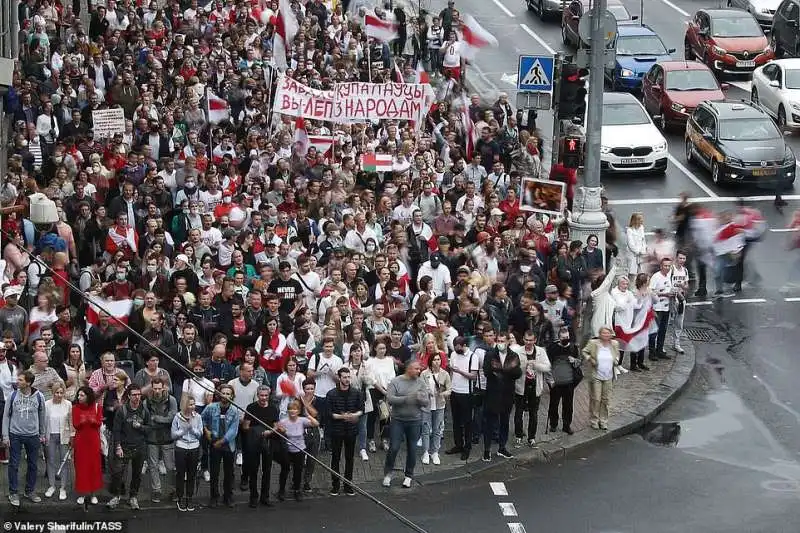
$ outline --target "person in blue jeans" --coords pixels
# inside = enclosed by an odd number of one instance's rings
[[[406,445],[405,477],[402,486],[410,489],[416,462],[416,444],[420,437],[423,417],[423,408],[429,407],[430,399],[430,392],[424,380],[420,379],[421,367],[419,362],[415,360],[407,364],[404,374],[393,379],[387,388],[386,399],[392,409],[392,413],[389,430],[390,434],[390,447],[385,459],[383,486],[388,488],[391,484],[392,473],[400,447],[404,438]]]
[[[5,405],[3,413],[2,436],[4,445],[10,449],[8,476],[10,504],[15,507],[21,506],[18,491],[18,471],[23,448],[27,457],[27,467],[24,497],[35,503],[41,502],[41,498],[34,492],[38,470],[37,461],[41,444],[46,442],[47,419],[45,409],[45,398],[41,392],[32,387],[35,377],[31,371],[25,371],[17,375],[17,390],[13,392]]]

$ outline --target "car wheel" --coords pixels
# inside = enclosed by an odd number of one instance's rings
[[[720,171],[719,166],[716,160],[712,160],[712,165],[711,172],[712,176],[712,180],[714,184],[721,185],[722,181],[722,177]]]
[[[565,25],[562,23],[561,33],[562,35],[562,41],[564,45],[570,45],[570,41],[569,39],[567,30]]]
[[[544,22],[546,20],[547,14],[544,7],[544,0],[539,0],[538,4],[539,16],[540,20]]]
[[[786,116],[784,107],[781,105],[778,110],[777,123],[778,127],[782,134],[786,131]]]
[[[659,113],[658,125],[661,130],[665,132],[667,131],[668,127],[664,111],[665,110],[661,109],[660,108]]]
[[[686,61],[690,61],[695,59],[695,55],[690,44],[687,42],[685,42],[684,49],[684,57]]]
[[[687,138],[685,142],[685,156],[687,163],[691,164],[695,163],[694,162],[693,148],[691,140]]]
[[[751,91],[751,95],[750,99],[752,104],[756,105],[760,105],[759,101],[758,92],[757,90],[754,86]]]

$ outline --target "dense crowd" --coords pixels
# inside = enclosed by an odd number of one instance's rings
[[[584,358],[592,363],[592,382],[610,382],[619,370],[610,322],[592,325],[598,338],[580,351],[581,292],[611,282],[597,235],[573,241],[562,214],[549,216],[522,209],[521,178],[546,175],[535,113],[515,111],[503,93],[493,103],[466,94],[463,19],[452,1],[439,13],[418,13],[411,4],[390,9],[364,2],[284,1],[300,28],[290,41],[278,1],[89,2],[88,15],[81,1],[26,0],[18,7],[23,45],[5,105],[14,120],[8,169],[1,188],[3,253],[0,362],[3,462],[8,462],[9,500],[19,506],[21,494],[36,503],[37,460],[42,444],[47,452],[48,497],[66,500],[72,491],[86,507],[107,487],[112,509],[124,498],[136,510],[142,474],[148,474],[152,502],[173,499],[181,510],[194,510],[196,485],[210,482],[211,505],[232,504],[236,473],[253,506],[270,505],[270,468],[280,464],[278,500],[290,492],[299,500],[310,489],[319,449],[331,451],[330,467],[350,481],[356,456],[367,462],[384,450],[387,487],[402,442],[408,447],[403,487],[411,487],[418,450],[423,463],[439,464],[447,408],[456,442],[447,452],[466,458],[483,436],[483,460],[492,461],[491,448],[505,458],[512,411],[516,444],[536,445],[539,398],[550,389],[549,425],[571,434],[572,398]],[[423,122],[378,120],[357,123],[299,122],[271,111],[281,62],[289,65],[282,73],[316,90],[349,80],[416,83],[422,70],[429,73],[437,95]],[[99,138],[96,111],[123,109],[124,130]],[[391,40],[367,39],[365,13],[396,25]],[[592,402],[593,427],[606,428],[610,386]],[[59,221],[41,224],[32,211],[52,200]],[[378,172],[365,168],[365,155],[390,155],[391,167]],[[550,178],[566,181],[569,202],[576,176],[557,165]],[[355,493],[352,486],[333,475],[330,493]],[[330,149],[308,146],[309,135],[331,138]],[[272,55],[278,37],[286,44],[286,61]],[[24,456],[28,464],[23,488],[17,474]],[[221,119],[209,102],[228,102]],[[614,224],[605,239],[616,254]]]

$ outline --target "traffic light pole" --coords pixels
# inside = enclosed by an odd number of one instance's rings
[[[586,132],[586,156],[584,164],[582,184],[578,189],[573,205],[573,210],[568,221],[570,226],[572,239],[580,239],[585,243],[589,235],[595,234],[598,238],[600,250],[605,254],[605,231],[609,224],[606,216],[601,207],[602,186],[600,182],[601,172],[601,137],[603,117],[603,102],[605,59],[605,39],[602,15],[607,9],[607,0],[594,0],[592,10],[590,72]]]
[[[562,55],[557,52],[554,58],[553,75],[554,82],[553,87],[552,103],[553,125],[551,156],[551,169],[558,163],[561,134],[559,114],[559,106],[561,91]]]

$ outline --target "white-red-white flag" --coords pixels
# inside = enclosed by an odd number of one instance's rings
[[[397,25],[393,22],[383,20],[373,14],[367,14],[364,19],[366,36],[385,42],[390,42],[398,37],[398,32]]]
[[[207,93],[208,119],[209,123],[214,124],[219,124],[219,123],[230,119],[230,109],[227,101],[217,96],[213,92],[209,91]]]
[[[90,296],[86,313],[86,324],[95,325],[99,324],[99,315],[105,311],[109,314],[111,323],[122,323],[127,324],[129,316],[133,306],[133,302],[131,299],[115,300],[106,299],[98,297],[91,298]]]
[[[273,39],[273,59],[277,68],[283,70],[288,69],[287,57],[287,53],[299,29],[299,25],[295,14],[292,12],[289,0],[280,0],[279,7]]]
[[[476,137],[474,124],[470,116],[469,111],[470,102],[467,98],[466,94],[462,94],[462,122],[464,126],[466,139],[465,141],[466,157],[469,162],[472,159]]]
[[[395,60],[394,65],[394,71],[397,83],[405,83],[405,80],[402,71],[399,66],[397,62]]]
[[[499,44],[496,38],[486,30],[470,15],[463,15],[461,28],[463,47],[461,51],[463,57],[470,60],[474,59],[480,49],[491,47],[497,48]]]
[[[305,125],[304,117],[297,117],[295,124],[295,130],[294,141],[297,154],[301,157],[305,157],[308,151],[309,145],[309,137]]]
[[[430,79],[429,74],[424,70],[423,66],[422,61],[418,61],[417,63],[415,79],[415,83],[420,84],[430,84]]]
[[[308,147],[311,148],[311,147],[315,148],[318,154],[323,154],[326,160],[331,160],[333,153],[333,145],[334,139],[332,136],[318,135],[308,135]]]

